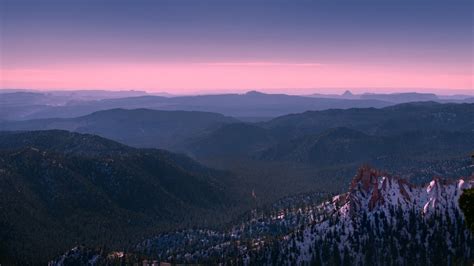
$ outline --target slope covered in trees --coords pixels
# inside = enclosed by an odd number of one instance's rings
[[[57,130],[0,134],[0,225],[1,244],[0,249],[2,261],[15,263],[44,262],[68,248],[81,243],[91,246],[104,246],[125,247],[130,243],[154,232],[196,225],[212,225],[229,219],[235,207],[244,205],[245,199],[237,196],[232,175],[204,167],[185,156],[173,154],[162,150],[132,148],[100,137]]]

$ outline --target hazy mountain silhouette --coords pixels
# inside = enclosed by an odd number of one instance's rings
[[[250,155],[260,151],[275,142],[269,131],[257,125],[246,123],[234,123],[224,125],[217,129],[207,134],[189,140],[181,145],[181,148],[191,154],[195,154],[200,157],[213,157],[224,156],[237,157]]]
[[[437,101],[441,99],[439,98],[438,98],[436,94],[430,93],[421,93],[409,92],[407,93],[392,93],[388,94],[366,93],[362,94],[358,97],[361,99],[368,99],[386,101],[396,103],[418,102],[423,101]]]
[[[282,142],[262,153],[262,158],[269,160],[304,162],[319,166],[323,166],[354,163],[358,164],[369,163],[376,165],[378,161],[387,162],[394,164],[407,163],[409,160],[435,158],[439,159],[459,156],[461,154],[468,154],[474,147],[474,131],[462,132],[430,131],[409,131],[389,136],[372,136],[349,128],[334,128],[319,134],[310,135]]]
[[[227,94],[169,97],[153,96],[147,95],[143,96],[113,99],[106,99],[94,101],[75,101],[61,106],[43,105],[39,109],[31,112],[18,114],[14,112],[13,107],[5,108],[5,115],[0,118],[13,120],[20,119],[49,118],[55,117],[66,118],[86,115],[96,111],[117,108],[124,108],[128,109],[143,108],[165,110],[180,110],[197,111],[216,112],[237,117],[273,117],[290,113],[301,112],[308,110],[322,110],[330,108],[379,107],[387,106],[393,103],[376,100],[355,100],[322,98],[318,98],[288,95],[284,94],[267,94],[254,91],[244,94]]]
[[[366,108],[371,107],[380,108],[400,103],[420,101],[453,102],[459,103],[464,102],[473,102],[468,96],[442,97],[428,93],[409,93],[375,94],[371,93],[355,94],[347,91],[341,95],[329,94],[316,94],[308,96],[300,96],[281,94],[269,94],[256,91],[250,91],[244,94],[224,94],[208,95],[176,96],[160,93],[151,95],[141,91],[118,91],[112,92],[96,90],[98,91],[70,91],[29,92],[23,91],[3,93],[0,102],[4,102],[0,116],[0,120],[19,120],[43,118],[68,118],[86,115],[97,111],[118,108],[133,109],[144,108],[162,110],[181,110],[215,112],[244,119],[248,121],[260,121],[278,116],[311,110],[313,111],[331,109]]]
[[[347,127],[359,130],[369,134],[389,135],[412,130],[436,130],[459,131],[467,131],[474,130],[474,104],[443,104],[432,102],[420,102],[416,103],[411,103],[401,104],[379,109],[371,108],[364,108],[341,110],[309,111],[305,113],[282,116],[261,124],[265,128],[269,129],[281,138],[284,139],[301,136],[308,134],[319,133],[330,128],[339,127]]]
[[[130,145],[140,147],[150,147],[169,148],[184,141],[189,138],[203,134],[207,131],[217,128],[222,124],[238,122],[238,120],[215,113],[183,111],[163,111],[143,109],[126,110],[122,109],[111,109],[76,118],[64,119],[55,118],[26,121],[8,122],[0,123],[0,130],[33,130],[60,129],[85,133],[95,134],[121,142]]]
[[[303,139],[308,136],[312,137],[333,128],[345,128],[359,131],[368,137],[373,136],[398,135],[405,132],[422,131],[426,132],[435,131],[458,131],[471,132],[474,128],[474,104],[441,104],[430,102],[416,103],[403,104],[379,109],[373,108],[356,108],[344,110],[337,109],[321,111],[310,111],[302,113],[283,116],[274,119],[267,122],[257,123],[250,126],[233,127],[234,130],[227,130],[219,129],[194,141],[187,148],[196,155],[221,154],[232,152],[231,143],[238,143],[234,147],[249,145],[256,147],[260,150],[267,148],[278,142],[287,143],[299,138]],[[242,137],[237,141],[240,133]],[[229,145],[223,145],[227,141]],[[342,129],[338,133],[343,133]]]

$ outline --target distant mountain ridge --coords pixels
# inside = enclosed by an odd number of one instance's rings
[[[442,103],[474,103],[472,96],[464,95],[441,96],[430,93],[420,93],[414,92],[381,94],[373,93],[354,94],[348,90],[341,95],[333,94],[294,95],[265,93],[257,91],[251,91],[241,94],[233,93],[179,96],[166,93],[149,93],[142,91],[104,91],[99,90],[53,91],[15,90],[0,90],[2,111],[0,115],[0,120],[20,120],[50,118],[68,118],[86,115],[98,111],[117,108],[134,109],[143,108],[161,110],[179,110],[215,112],[244,119],[248,121],[265,120],[278,116],[312,110],[363,108],[373,107],[380,108],[396,104],[423,101],[434,101]]]
[[[312,134],[282,142],[260,153],[261,158],[267,160],[304,162],[319,165],[356,162],[361,163],[370,161],[374,162],[381,158],[391,158],[394,160],[398,160],[402,158],[409,160],[421,155],[425,155],[431,157],[443,158],[445,156],[457,156],[462,149],[464,154],[468,154],[471,149],[474,149],[474,132],[466,131],[459,132],[439,131],[425,131],[421,130],[413,131],[407,131],[398,135],[390,136],[374,136],[366,134],[360,131],[343,127],[330,129],[319,134]]]
[[[46,118],[68,118],[86,115],[98,111],[117,108],[132,109],[145,108],[159,110],[176,110],[195,111],[214,112],[236,117],[266,118],[309,110],[321,110],[331,108],[378,107],[385,107],[393,103],[376,100],[360,100],[321,98],[316,98],[282,94],[269,94],[257,92],[251,92],[243,94],[226,94],[185,96],[167,97],[151,95],[138,95],[134,97],[113,98],[84,101],[73,101],[56,105],[36,101],[33,106],[22,104],[22,109],[18,109],[17,105],[3,107],[3,112],[0,116],[0,120],[20,120]],[[4,97],[10,97],[6,93]]]
[[[404,131],[417,130],[436,130],[459,131],[467,131],[474,130],[474,122],[471,117],[474,117],[474,104],[442,104],[434,102],[420,102],[416,103],[408,103],[391,106],[379,109],[371,108],[357,108],[344,110],[340,109],[335,109],[320,111],[309,111],[302,113],[282,116],[261,124],[262,126],[275,132],[284,139],[290,139],[294,137],[303,136],[307,134],[319,133],[330,128],[341,127],[347,127],[361,131],[373,135],[394,135]]]
[[[86,133],[95,134],[130,145],[142,147],[169,148],[193,136],[202,134],[207,131],[214,129],[224,124],[238,122],[237,119],[214,113],[186,111],[162,111],[146,109],[135,109],[131,110],[119,109],[109,109],[111,110],[100,111],[81,117],[66,119],[53,118],[28,121],[16,121],[0,123],[0,130],[38,130],[59,129]]]
[[[337,171],[341,177],[353,172],[362,163],[369,163],[394,172],[404,177],[411,175],[422,183],[436,174],[447,175],[463,175],[464,157],[474,149],[473,133],[474,129],[474,104],[441,104],[433,102],[421,102],[396,105],[379,109],[371,108],[338,109],[321,111],[311,111],[279,117],[267,122],[251,123],[243,123],[234,118],[212,113],[203,112],[112,109],[77,118],[0,122],[0,130],[29,130],[62,129],[94,134],[137,147],[165,148],[177,152],[185,153],[214,167],[238,170],[255,166],[271,175],[275,176],[292,168],[279,169],[284,164],[305,164],[304,175],[312,175],[320,171]],[[259,171],[252,170],[241,174],[248,176]],[[331,176],[335,173],[323,172],[324,176]],[[273,168],[278,173],[271,173]],[[243,167],[235,168],[236,164]]]

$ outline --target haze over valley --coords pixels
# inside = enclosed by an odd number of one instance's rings
[[[0,253],[0,265],[446,265],[474,265],[474,115],[472,1],[413,0],[359,1],[290,1],[138,0],[62,1],[4,0],[0,1]]]

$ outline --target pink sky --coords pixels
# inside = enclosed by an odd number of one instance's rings
[[[435,88],[473,90],[473,74],[466,71],[460,71],[454,67],[450,68],[420,64],[416,67],[408,65],[359,65],[327,64],[315,62],[311,63],[259,62],[221,62],[199,63],[180,63],[100,64],[49,65],[39,68],[18,68],[0,69],[0,84],[2,88],[55,89],[137,89],[151,91],[165,91],[178,94],[212,91],[240,91],[250,89],[258,89],[275,92],[292,92],[284,88],[299,88],[298,93],[314,92],[314,88],[350,88],[357,92],[357,88],[393,88],[384,91],[399,91],[412,90],[417,87],[419,91],[430,91]],[[323,92],[339,92],[340,90],[335,91],[327,90]]]
[[[0,33],[0,88],[35,89],[88,89],[165,91],[176,94],[257,90],[298,94],[318,92],[339,93],[344,90],[382,92],[409,91],[436,91],[441,89],[446,92],[473,91],[474,63],[472,25],[472,1],[429,0],[429,6],[425,0],[361,1],[348,0],[334,1],[194,1],[88,1],[80,0],[54,1],[50,0],[22,1],[2,1]]]

